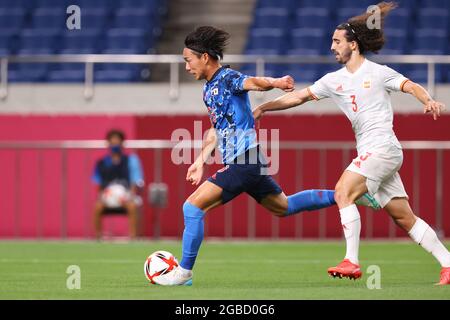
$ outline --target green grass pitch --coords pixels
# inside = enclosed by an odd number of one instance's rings
[[[360,252],[363,278],[357,281],[330,278],[326,273],[327,267],[337,264],[344,254],[344,242],[204,242],[194,272],[193,287],[165,287],[150,285],[144,276],[143,265],[146,257],[155,250],[168,250],[180,258],[182,245],[178,242],[146,242],[140,241],[127,243],[93,242],[24,242],[2,241],[0,245],[0,299],[284,299],[450,299],[450,286],[440,287],[432,285],[439,279],[440,267],[433,257],[411,242],[362,242]],[[68,265],[79,265],[81,272],[81,290],[67,290],[66,281],[69,276],[66,272]],[[381,272],[381,289],[368,289],[366,284],[369,276],[366,271],[369,265],[379,265]]]

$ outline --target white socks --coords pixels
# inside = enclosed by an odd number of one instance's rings
[[[422,246],[425,250],[429,252],[438,260],[442,267],[450,267],[450,253],[438,238],[435,232],[426,222],[419,218],[418,218],[413,226],[409,232],[410,237],[417,243]]]
[[[346,240],[346,253],[345,258],[350,260],[353,264],[359,264],[358,258],[361,224],[360,215],[356,205],[354,204],[339,210],[340,214],[341,222]]]

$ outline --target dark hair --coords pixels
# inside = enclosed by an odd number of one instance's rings
[[[226,46],[227,46],[230,35],[225,31],[212,26],[202,26],[197,28],[192,32],[186,36],[185,41],[185,47],[191,50],[196,52],[200,55],[207,52],[209,56],[216,60],[223,59],[223,54]]]
[[[345,37],[348,41],[356,41],[358,44],[359,50],[361,54],[367,51],[375,53],[382,49],[385,43],[385,39],[383,30],[385,17],[394,9],[397,7],[397,3],[393,2],[382,2],[377,5],[380,11],[381,21],[381,28],[376,28],[370,29],[367,24],[367,20],[373,15],[369,12],[351,18],[346,22],[339,25],[336,29],[339,30],[347,30]]]
[[[118,129],[112,129],[107,132],[106,139],[107,141],[111,140],[111,138],[115,136],[118,137],[121,141],[122,143],[125,139],[125,135],[124,132]]]

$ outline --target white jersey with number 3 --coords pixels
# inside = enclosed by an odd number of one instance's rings
[[[366,59],[355,73],[350,73],[345,67],[335,72],[329,73],[317,81],[308,89],[313,98],[317,100],[327,98],[331,98],[346,115],[351,122],[356,137],[358,154],[362,154],[368,150],[386,143],[391,142],[399,148],[402,148],[393,131],[393,111],[391,103],[390,92],[401,91],[404,85],[408,80],[403,75],[386,66],[380,65]]]

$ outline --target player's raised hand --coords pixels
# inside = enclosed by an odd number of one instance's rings
[[[202,178],[203,174],[203,165],[194,162],[189,168],[187,172],[186,179],[188,181],[193,185],[198,185],[200,182]]]
[[[286,76],[279,78],[278,77],[275,81],[275,87],[276,87],[286,92],[292,92],[295,88],[295,82],[293,78],[291,76],[287,75]]]
[[[429,100],[424,106],[424,113],[432,113],[434,120],[438,120],[437,119],[440,115],[441,111],[445,110],[445,106],[443,103],[433,100]]]

